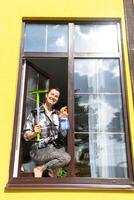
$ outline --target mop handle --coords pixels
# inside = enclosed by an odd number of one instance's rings
[[[36,96],[36,100],[37,112],[37,124],[39,124],[39,93],[38,92]],[[41,140],[40,139],[40,132],[37,132],[36,135],[37,141]]]
[[[29,93],[37,95],[36,96],[36,104],[37,114],[37,118],[36,122],[39,126],[39,105],[40,101],[39,98],[39,94],[42,93],[48,92],[48,90],[34,90],[36,91],[32,91]],[[37,141],[41,140],[40,139],[40,132],[37,132],[36,135]]]

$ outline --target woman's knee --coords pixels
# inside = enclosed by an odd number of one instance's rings
[[[69,154],[65,152],[64,155],[64,160],[66,165],[69,164],[70,160],[71,162],[71,158],[70,154]]]

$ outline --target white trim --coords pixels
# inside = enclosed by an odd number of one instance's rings
[[[25,83],[26,66],[26,61],[24,61],[24,64],[22,66],[21,84],[20,89],[20,97],[19,104],[18,117],[17,130],[16,137],[15,152],[14,166],[13,171],[13,177],[17,177],[18,175],[18,169],[19,159],[20,147],[21,131],[22,116],[23,106],[24,91]]]

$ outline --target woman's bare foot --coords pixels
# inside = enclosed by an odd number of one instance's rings
[[[39,167],[34,168],[34,177],[39,178],[41,178],[43,173],[46,169],[43,165],[41,166],[37,166]]]

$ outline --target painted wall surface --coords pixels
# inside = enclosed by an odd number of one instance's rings
[[[20,1],[16,0],[8,1],[10,0],[0,1],[0,200],[13,200],[30,199],[34,200],[36,199],[40,200],[45,199],[53,199],[57,200],[62,199],[66,200],[77,199],[77,200],[82,199],[107,200],[105,199],[111,200],[115,199],[130,200],[134,199],[134,193],[129,191],[128,192],[122,191],[117,192],[113,191],[38,191],[11,191],[13,192],[4,191],[4,187],[8,181],[9,163],[12,139],[12,133],[14,116],[17,81],[19,60],[20,48],[21,35],[22,23],[22,18],[27,17],[31,18],[36,17],[42,19],[51,18],[56,19],[60,17],[65,18],[109,18],[121,18],[122,27],[123,35],[123,43],[125,59],[125,65],[127,85],[129,111],[131,134],[133,145],[133,153],[134,151],[134,122],[133,124],[134,114],[131,87],[130,75],[128,61],[126,40],[124,16],[123,0],[93,0],[85,0],[81,1],[75,0],[37,0],[39,1],[31,0],[26,0]]]

